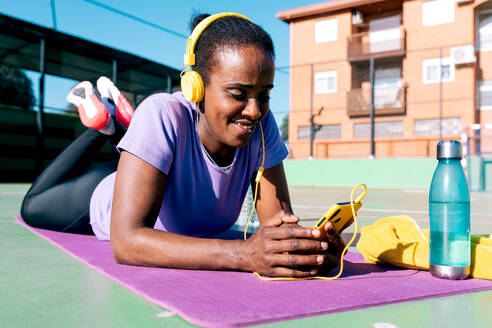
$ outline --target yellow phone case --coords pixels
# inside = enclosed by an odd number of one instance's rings
[[[324,227],[327,222],[331,222],[334,226],[337,231],[340,231],[345,225],[353,216],[350,202],[346,202],[342,203],[337,203],[331,206],[318,221],[313,228],[320,230],[321,234],[321,239],[327,239],[328,237],[326,234]],[[354,202],[354,208],[356,213],[362,207],[362,203],[360,202]]]

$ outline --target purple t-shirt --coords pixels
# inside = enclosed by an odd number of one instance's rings
[[[118,149],[128,151],[167,174],[164,196],[155,228],[189,236],[206,237],[226,231],[235,223],[254,173],[259,168],[262,159],[261,134],[259,127],[256,128],[248,144],[244,147],[236,149],[233,162],[228,172],[217,166],[207,157],[195,128],[196,105],[186,100],[180,91],[173,94],[156,94],[145,99],[135,112],[128,130],[118,145]],[[111,209],[116,172],[101,181],[92,194],[90,205],[90,221],[94,232],[100,240],[109,240]],[[287,157],[288,152],[280,136],[273,116],[270,111],[262,120],[265,142],[265,168],[273,167]]]

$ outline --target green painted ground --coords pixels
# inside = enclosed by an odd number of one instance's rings
[[[17,224],[13,219],[19,212],[22,197],[27,190],[28,185],[2,184],[0,188],[0,206],[2,210],[0,217],[0,327],[160,327],[164,326],[175,327],[191,326],[176,315],[166,318],[157,316],[165,310],[150,303],[75,259],[63,251]]]
[[[18,214],[22,198],[29,185],[11,184],[0,184],[0,283],[0,327],[66,327],[183,327],[192,326],[176,315],[168,316],[169,312],[148,302],[72,257],[14,222],[13,217]],[[391,305],[275,323],[265,326],[274,327],[378,327],[378,323],[390,323],[398,327],[487,327],[492,321],[492,291],[488,291]],[[422,190],[387,190],[370,188],[363,209],[359,212],[362,225],[372,224],[376,218],[396,214],[408,214],[416,218],[422,226],[426,225],[426,192]],[[292,187],[291,191],[292,201],[297,214],[302,217],[304,225],[310,225],[333,201],[345,201],[349,196],[350,188],[312,188]],[[492,232],[492,205],[490,193],[472,193],[472,232]],[[303,300],[292,300],[297,303]]]

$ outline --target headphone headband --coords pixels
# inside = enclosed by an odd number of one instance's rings
[[[201,21],[194,29],[191,35],[187,40],[186,52],[184,56],[184,66],[190,66],[195,65],[195,58],[194,49],[197,41],[200,36],[203,32],[210,24],[219,19],[223,17],[229,16],[233,16],[238,17],[251,21],[248,17],[237,13],[227,12],[215,14],[208,17]]]
[[[216,20],[226,16],[233,16],[242,18],[251,21],[250,19],[242,15],[235,13],[226,12],[209,16],[200,22],[193,30],[191,36],[187,39],[186,52],[184,56],[184,60],[185,68],[181,75],[181,89],[185,98],[189,101],[197,103],[203,99],[205,91],[203,81],[199,73],[191,70],[191,66],[195,64],[195,58],[194,49],[197,41],[200,36],[207,27]]]

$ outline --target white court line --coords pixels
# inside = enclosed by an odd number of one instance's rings
[[[376,322],[378,323],[374,323],[373,326],[375,328],[397,328],[397,326],[391,323],[381,322]]]
[[[428,190],[424,189],[403,189],[402,191],[406,193],[424,193]]]
[[[176,313],[169,311],[164,311],[159,313],[155,316],[162,318],[168,318],[173,316],[177,314]]]
[[[0,220],[0,224],[4,224],[5,223],[10,224],[14,224],[18,225],[18,223],[12,220]]]
[[[0,195],[22,195],[26,193],[26,191],[2,191],[4,192],[0,192]]]
[[[380,218],[376,218],[373,216],[357,215],[358,218],[372,219],[376,220]],[[301,218],[301,221],[317,221],[320,219],[318,218],[311,218],[305,219]],[[318,213],[300,212],[306,215],[315,215]],[[415,220],[420,221],[427,221],[426,219],[418,218],[414,218]]]
[[[360,211],[375,212],[388,213],[392,213],[399,212],[397,213],[419,214],[423,214],[427,215],[428,211],[417,210],[413,210],[393,209],[395,210],[389,209],[388,209],[366,208],[361,208]],[[327,207],[325,206],[307,205],[293,205],[294,208],[298,208],[300,209],[304,208],[315,209],[327,209]],[[492,217],[492,213],[477,213],[473,212],[472,211],[471,216],[479,216]]]
[[[476,220],[472,218],[471,221],[472,224],[477,224],[492,225],[492,221],[486,221]],[[428,218],[411,217],[416,221],[419,222],[428,222]],[[310,212],[306,212],[300,211],[300,215],[319,215],[319,213]],[[373,216],[361,215],[357,215],[358,218],[368,218],[376,220],[380,218],[376,218]],[[311,221],[315,222],[315,221],[319,220],[319,218],[315,218],[303,219],[301,217],[301,222],[306,222]]]

